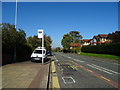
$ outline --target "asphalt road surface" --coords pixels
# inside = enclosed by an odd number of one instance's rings
[[[56,52],[54,56],[55,58],[55,62],[56,68],[60,86],[60,88],[97,88],[95,89],[102,88],[99,90],[106,90],[104,89],[112,90],[110,89],[117,90],[119,90],[115,88],[119,88],[120,82],[119,77],[120,73],[118,72],[118,68],[119,64],[115,63],[110,60],[97,58],[93,57],[77,55],[78,54],[68,54],[57,52]]]

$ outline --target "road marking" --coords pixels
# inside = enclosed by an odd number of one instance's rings
[[[66,84],[75,83],[75,80],[71,77],[62,77],[64,83]],[[71,79],[73,81],[69,82],[71,81],[68,82],[64,79]]]
[[[92,64],[92,65],[100,68],[111,72],[116,74],[120,74],[120,73],[114,71],[103,67],[95,65],[96,64]]]
[[[113,81],[113,80],[108,79],[99,74],[95,72],[90,72],[92,75],[102,80],[103,80],[109,84],[116,88],[119,88],[119,84],[118,83]],[[79,67],[82,67],[80,68],[86,71],[89,72],[89,71],[90,70],[85,67],[76,63],[77,62],[70,61]]]
[[[52,73],[55,73],[56,71],[55,65],[53,60],[52,62]]]
[[[92,72],[94,71],[87,69],[87,71]]]
[[[52,88],[60,88],[59,81],[56,71],[56,69],[54,61],[53,60],[51,66],[52,64]]]
[[[81,60],[80,60],[72,58],[73,57],[65,56],[60,54],[60,55],[65,57],[68,58],[75,60],[73,61],[82,62],[86,62]]]
[[[102,76],[99,76],[102,78],[110,82],[110,80]]]
[[[91,65],[90,64],[86,64],[91,67],[99,70],[105,72],[109,74],[113,74],[109,72],[99,68]]]

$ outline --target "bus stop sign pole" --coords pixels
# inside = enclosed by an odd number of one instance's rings
[[[42,65],[44,62],[43,58],[43,54],[44,52],[43,53],[44,45],[44,30],[42,29],[38,29],[38,38],[42,39]]]

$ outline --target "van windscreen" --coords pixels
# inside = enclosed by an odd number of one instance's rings
[[[35,50],[34,53],[42,54],[42,50]],[[43,52],[44,55],[45,51],[45,49]]]

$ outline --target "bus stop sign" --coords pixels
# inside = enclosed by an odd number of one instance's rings
[[[43,38],[43,29],[38,29],[38,38]]]

